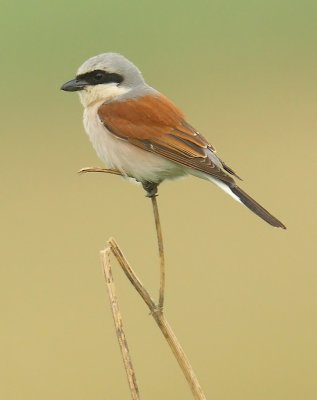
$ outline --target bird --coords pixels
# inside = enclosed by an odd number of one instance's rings
[[[238,186],[235,179],[242,179],[219,156],[215,149],[204,136],[188,123],[183,112],[171,101],[158,91],[146,83],[140,70],[124,56],[118,53],[108,52],[91,57],[80,66],[74,79],[68,81],[61,86],[61,90],[71,92],[77,91],[84,109],[83,119],[84,127],[97,154],[107,167],[119,171],[124,177],[133,178],[143,186],[148,197],[156,196],[159,184],[166,180],[191,175],[204,179],[215,184],[236,200],[272,226],[286,229],[285,225],[270,213]]]

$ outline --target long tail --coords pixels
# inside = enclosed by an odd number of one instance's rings
[[[258,203],[239,187],[235,183],[232,179],[232,183],[222,181],[211,176],[206,174],[196,173],[196,171],[191,171],[191,174],[196,176],[207,180],[215,184],[223,190],[228,194],[234,199],[240,203],[244,205],[261,218],[272,226],[281,228],[286,230],[286,226]]]
[[[253,212],[272,226],[277,227],[284,229],[286,229],[286,226],[280,221],[271,214],[245,192],[240,188],[237,186],[228,186],[228,187],[233,194],[238,197],[239,200],[247,207]]]

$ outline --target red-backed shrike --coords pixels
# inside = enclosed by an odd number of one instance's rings
[[[214,183],[271,225],[285,229],[284,225],[241,189],[237,185],[232,176],[239,178],[217,155],[214,147],[186,121],[183,113],[174,104],[155,89],[146,84],[141,73],[135,65],[120,54],[106,53],[88,59],[79,69],[75,79],[67,82],[60,88],[65,91],[78,91],[84,110],[84,126],[98,155],[108,168],[119,170],[124,176],[136,178],[142,184],[149,196],[155,195],[159,184],[166,179],[171,179],[190,174]]]

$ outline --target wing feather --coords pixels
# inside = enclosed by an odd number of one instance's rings
[[[146,151],[154,153],[174,162],[204,173],[208,174],[228,184],[235,184],[233,178],[224,171],[226,171],[233,175],[237,176],[234,172],[217,157],[214,149],[203,136],[186,122],[182,113],[175,105],[162,95],[148,95],[134,99],[121,102],[116,102],[104,103],[99,107],[98,114],[101,121],[107,129],[115,135]]]

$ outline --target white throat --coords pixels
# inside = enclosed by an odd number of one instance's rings
[[[82,104],[85,108],[90,105],[97,102],[101,101],[106,102],[115,98],[121,95],[125,94],[131,90],[130,88],[119,86],[115,83],[111,83],[111,84],[88,86],[85,89],[78,92],[79,94],[80,100]]]

